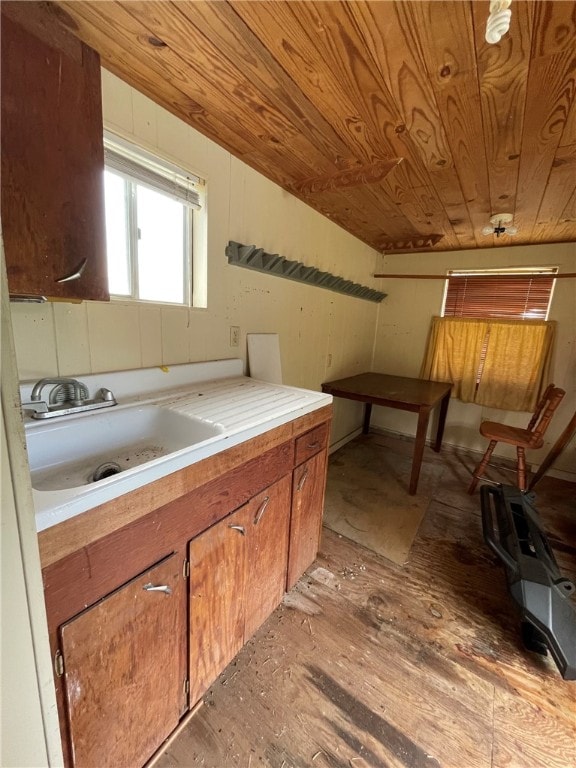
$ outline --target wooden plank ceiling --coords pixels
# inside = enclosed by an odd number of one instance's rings
[[[70,30],[100,53],[103,66],[374,248],[388,252],[457,249],[576,240],[576,4],[572,2],[512,0],[511,29],[498,44],[488,45],[483,38],[490,4],[483,0],[381,2],[364,0],[327,2],[209,0],[124,2],[65,0],[47,5]],[[482,235],[492,214],[513,213],[517,235]]]

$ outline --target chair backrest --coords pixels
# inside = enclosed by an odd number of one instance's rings
[[[546,389],[529,423],[528,428],[532,433],[529,443],[532,446],[540,445],[544,434],[548,428],[554,412],[566,393],[563,389],[555,387],[555,384],[550,384]]]

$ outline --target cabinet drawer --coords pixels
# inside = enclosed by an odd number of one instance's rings
[[[329,423],[326,422],[313,429],[296,439],[295,444],[295,464],[296,466],[303,462],[325,448],[327,444],[329,428]]]

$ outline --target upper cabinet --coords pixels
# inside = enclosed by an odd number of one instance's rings
[[[41,24],[28,13],[24,26],[20,24],[19,12],[10,9],[28,4],[3,3],[1,22],[1,158],[2,183],[1,200],[2,228],[10,294],[74,300],[108,300],[103,174],[104,170],[100,65],[99,55],[70,35],[58,34],[58,24]],[[38,10],[35,2],[30,10]]]

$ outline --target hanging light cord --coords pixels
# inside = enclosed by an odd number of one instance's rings
[[[501,39],[509,30],[511,17],[511,9],[510,11],[511,0],[491,0],[490,5],[490,13],[487,20],[485,38],[488,43],[493,44],[498,43]]]

